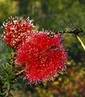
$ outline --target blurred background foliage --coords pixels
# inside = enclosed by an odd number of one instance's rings
[[[60,74],[58,78],[51,82],[47,82],[39,85],[31,85],[28,83],[26,81],[23,77],[24,76],[19,77],[16,81],[16,83],[11,82],[14,76],[15,76],[14,72],[16,72],[12,66],[14,64],[11,62],[11,58],[13,55],[13,51],[6,45],[4,43],[1,39],[0,41],[0,97],[6,97],[4,96],[9,95],[8,97],[52,97],[85,97],[85,52],[82,48],[80,44],[77,40],[75,36],[69,33],[65,33],[64,35],[63,33],[65,48],[66,48],[68,52],[69,58],[67,66],[67,70],[62,74]],[[61,32],[65,30],[65,28],[67,28],[74,29],[75,27],[84,29],[80,36],[85,45],[85,0],[0,0],[0,27],[4,21],[10,16],[23,16],[27,17],[28,16],[32,19],[34,20],[34,24],[40,27],[39,28],[41,31],[43,28],[49,31],[53,31],[56,32],[60,31]],[[0,33],[2,33],[2,31],[0,28]],[[9,92],[11,93],[7,94],[9,90],[11,91]],[[4,89],[1,88],[3,86]]]

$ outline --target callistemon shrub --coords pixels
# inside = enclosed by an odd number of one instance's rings
[[[34,28],[33,22],[32,24],[30,19],[29,21],[29,18],[25,19],[26,18],[19,18],[15,17],[17,18],[9,18],[9,20],[5,23],[4,24],[4,41],[10,46],[14,48],[18,47],[16,46],[20,44],[18,43],[20,43],[26,39],[26,37],[27,37],[34,31],[32,31]]]
[[[14,24],[13,20],[12,22],[10,21],[6,24],[5,29],[6,34],[4,34],[4,39],[7,43],[7,44],[11,45],[11,47],[17,46],[16,52],[15,64],[18,66],[24,67],[24,73],[27,80],[31,83],[35,83],[42,82],[53,79],[55,77],[61,72],[65,69],[66,65],[65,66],[67,59],[67,53],[64,48],[61,34],[60,33],[56,34],[53,34],[53,35],[48,32],[38,31],[33,31],[33,27],[30,23],[30,22],[22,19],[22,20],[14,22],[16,23]],[[16,27],[17,23],[19,27],[19,31],[15,29],[17,28]],[[13,30],[11,31],[10,29],[8,32],[8,28],[11,29],[12,27],[13,25]],[[20,36],[19,41],[16,42],[15,40],[19,38]],[[12,37],[8,34],[10,34],[15,36],[16,37]],[[31,32],[32,32],[32,34],[28,34]],[[9,35],[11,37],[6,37]],[[10,27],[9,25],[10,23]],[[13,42],[14,40],[14,44]],[[22,25],[24,26],[21,26]]]

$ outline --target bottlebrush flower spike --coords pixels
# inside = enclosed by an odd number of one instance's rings
[[[32,37],[29,39],[28,37],[28,41],[25,41],[20,48],[19,47],[16,53],[16,61],[15,59],[16,64],[20,64],[22,67],[24,64],[26,78],[32,83],[35,83],[51,79],[52,78],[55,76],[57,76],[59,72],[60,72],[65,68],[65,64],[67,60],[67,53],[66,53],[62,43],[62,39],[60,34],[53,35],[55,36],[53,37],[47,36],[49,35],[43,32],[40,32],[36,34]]]
[[[25,41],[26,37],[29,37],[27,36],[31,34],[33,29],[34,29],[34,25],[31,23],[31,19],[30,21],[27,17],[27,19],[23,18],[11,18],[8,20],[9,21],[5,23],[4,26],[4,41],[10,46],[14,48],[18,47],[16,46],[20,44],[18,43],[21,43],[24,39]]]

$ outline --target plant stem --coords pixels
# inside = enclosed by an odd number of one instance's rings
[[[24,72],[24,70],[22,70],[16,74],[16,78],[17,77],[23,74]]]
[[[81,45],[85,52],[85,46],[83,42],[79,36],[77,34],[76,36],[77,40],[79,41]]]
[[[76,28],[72,30],[70,28],[66,28],[64,32],[65,33],[69,33],[74,34],[77,39],[80,43],[82,47],[84,50],[85,52],[85,46],[83,42],[79,36],[79,32],[80,33],[84,31],[80,28]]]

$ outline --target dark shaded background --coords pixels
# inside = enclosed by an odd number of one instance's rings
[[[1,41],[0,42],[0,80],[4,80],[3,81],[4,86],[8,92],[9,88],[13,97],[85,97],[85,52],[78,41],[77,40],[74,35],[67,33],[69,34],[65,33],[67,34],[63,34],[64,39],[64,43],[66,48],[68,52],[69,58],[67,66],[67,70],[57,78],[54,81],[45,83],[44,84],[35,86],[29,85],[28,84],[23,78],[23,77],[18,78],[17,83],[15,84],[12,83],[11,80],[13,73],[12,67],[13,66],[9,65],[11,57],[10,53],[13,51]],[[0,0],[0,25],[10,16],[22,16],[29,17],[34,20],[34,24],[40,27],[39,28],[41,31],[43,28],[49,31],[55,31],[53,32],[64,31],[66,27],[67,28],[74,29],[75,27],[84,29],[80,36],[85,45],[85,0]],[[0,97],[5,97],[3,93],[0,92]],[[0,28],[0,32],[2,33],[2,31]],[[1,87],[1,83],[0,81],[0,85]],[[11,95],[8,96],[11,97]]]

